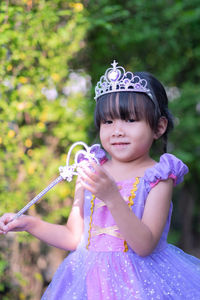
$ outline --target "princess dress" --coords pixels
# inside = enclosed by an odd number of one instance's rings
[[[141,257],[134,252],[126,243],[120,233],[111,214],[105,204],[98,199],[95,199],[87,190],[85,193],[84,216],[84,232],[82,240],[76,250],[67,256],[58,269],[41,300],[130,300],[137,299],[144,300],[167,299],[180,300],[184,299],[195,300],[200,299],[200,260],[192,256],[185,253],[177,247],[167,243],[167,239],[172,211],[172,202],[167,221],[159,242],[153,253],[145,257]],[[117,183],[121,194],[129,206],[134,212],[138,218],[142,218],[146,199],[149,192],[159,181],[172,178],[175,185],[182,182],[184,176],[188,171],[187,167],[181,161],[171,154],[164,154],[154,166],[146,170],[144,177],[131,179],[123,181]]]

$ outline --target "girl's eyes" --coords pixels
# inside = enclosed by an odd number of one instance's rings
[[[113,122],[113,120],[105,120],[104,119],[103,124],[112,124]],[[135,119],[128,119],[126,120],[125,121],[125,122],[130,123],[136,122],[135,121]]]
[[[104,119],[103,124],[112,124],[114,122],[111,120],[105,120]]]
[[[126,121],[126,122],[131,123],[135,122],[135,120],[133,119],[129,119],[127,120]]]

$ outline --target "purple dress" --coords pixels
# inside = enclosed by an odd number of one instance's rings
[[[172,203],[171,205],[167,221],[158,245],[150,255],[145,257],[141,257],[134,252],[124,240],[119,231],[108,209],[104,203],[98,199],[95,199],[87,190],[85,193],[84,216],[84,233],[81,241],[76,251],[70,253],[60,266],[54,276],[52,281],[41,299],[43,300],[131,300],[135,299],[146,300],[168,299],[179,300],[185,299],[192,300],[200,299],[200,260],[192,256],[185,253],[177,247],[167,243],[167,239],[172,211]],[[171,154],[165,154],[161,156],[160,161],[146,171],[144,176],[123,181],[117,182],[120,192],[129,207],[133,210],[137,217],[141,219],[143,214],[146,199],[149,192],[160,180],[173,179],[175,185],[181,182],[188,169],[181,161]]]

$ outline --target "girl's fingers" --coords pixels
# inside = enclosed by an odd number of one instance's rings
[[[95,184],[91,181],[89,180],[87,181],[83,178],[82,177],[78,177],[80,178],[80,182],[83,188],[87,190],[93,194],[97,195],[96,194],[96,190],[97,192]],[[88,182],[89,181],[90,181],[90,183]]]
[[[9,231],[10,231],[11,228],[10,223],[7,224],[2,227],[2,229],[5,234]]]
[[[80,179],[81,183],[84,189],[88,190],[89,191],[93,194],[95,193],[92,187],[90,186],[92,185],[90,185],[85,181],[81,178]]]
[[[85,185],[87,185],[89,187],[94,185],[94,180],[90,177],[89,177],[85,171],[86,170],[82,171],[84,170],[80,170],[78,171],[81,182],[84,187],[85,188],[86,188]]]
[[[99,179],[101,177],[105,177],[105,176],[107,177],[108,175],[102,166],[98,165],[97,164],[96,162],[91,159],[90,159],[87,164],[86,164],[82,166],[81,166],[84,171],[85,171],[87,175],[93,179],[95,181]]]
[[[0,221],[0,234],[4,234],[4,230],[3,229],[4,223]]]
[[[15,215],[16,214],[11,213],[7,213],[3,215],[0,219],[0,221],[4,223],[5,224],[9,223]]]
[[[114,180],[107,173],[102,166],[97,165],[94,161],[90,160],[87,164],[83,165],[78,168],[77,169],[81,183],[83,187],[84,188],[89,191],[93,194],[100,199],[104,199],[106,195],[106,191],[110,189],[113,185],[114,184],[115,186]]]
[[[4,214],[0,219],[0,232],[1,234],[5,234],[9,231],[15,228],[16,228],[16,221],[12,221],[11,223],[11,221],[15,215],[16,214],[8,213],[6,214]]]
[[[78,170],[78,172],[82,178],[84,178],[86,181],[90,180],[94,181],[94,182],[98,180],[98,178],[97,174],[94,174],[96,173],[92,170],[91,169],[90,167],[83,167],[85,168],[79,167]]]
[[[94,173],[103,174],[104,174],[103,169],[100,165],[96,165],[98,164],[94,161],[95,160],[89,159],[89,163],[92,168],[94,171]]]

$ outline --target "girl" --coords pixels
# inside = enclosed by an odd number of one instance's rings
[[[127,72],[114,61],[112,65],[101,78],[97,85],[95,97],[96,101],[95,123],[100,132],[100,139],[103,147],[108,154],[110,159],[102,157],[100,166],[93,161],[86,164],[80,164],[73,207],[66,226],[50,224],[30,216],[23,216],[9,223],[14,214],[5,214],[0,220],[0,233],[24,230],[51,245],[64,249],[74,251],[63,261],[41,300],[58,300],[73,299],[84,300],[181,299],[200,300],[200,260],[185,253],[178,248],[167,243],[167,239],[172,211],[172,205],[171,201],[173,186],[181,182],[188,169],[181,161],[174,156],[166,153],[162,155],[159,162],[155,162],[150,156],[150,150],[155,140],[162,139],[164,152],[166,152],[167,136],[168,132],[173,126],[172,118],[168,110],[168,102],[165,90],[159,81],[147,73],[135,73]]]

